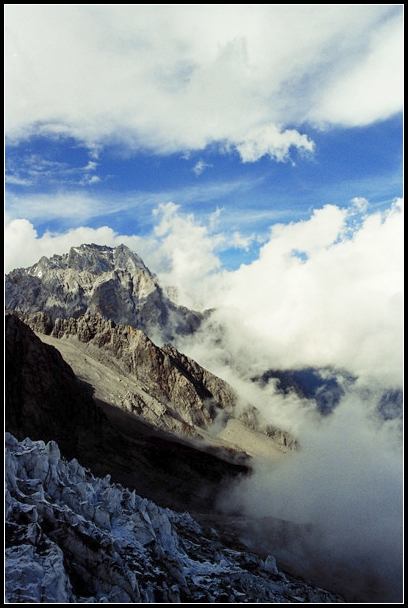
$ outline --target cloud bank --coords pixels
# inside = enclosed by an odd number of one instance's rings
[[[342,5],[255,5],[168,6],[160,5],[6,5],[5,56],[5,119],[7,137],[14,142],[39,133],[55,137],[72,136],[96,151],[107,142],[121,142],[134,149],[149,150],[159,154],[203,149],[212,143],[224,150],[237,151],[244,162],[252,162],[265,155],[279,161],[288,160],[292,149],[310,153],[314,144],[302,131],[301,124],[356,126],[387,118],[402,109],[403,38],[402,11],[398,5],[349,5],[345,11]]]
[[[277,466],[265,461],[256,460],[254,474],[224,496],[220,504],[227,511],[240,509],[257,520],[251,535],[255,546],[273,554],[303,576],[343,594],[348,602],[400,602],[402,598],[403,474],[400,431],[396,429],[395,421],[379,423],[371,414],[376,397],[374,390],[368,395],[351,390],[328,419],[313,422],[304,418],[300,435],[301,449],[291,454]],[[270,517],[299,524],[298,528],[285,527],[285,543],[271,524]]]
[[[361,213],[362,201],[358,198],[346,210],[330,204],[314,211],[309,220],[287,224],[275,224],[271,229],[269,241],[262,246],[257,260],[234,271],[209,274],[205,280],[191,276],[190,291],[200,298],[205,308],[216,307],[215,317],[228,331],[231,347],[247,365],[248,376],[270,368],[293,368],[333,366],[365,379],[372,379],[390,386],[401,386],[402,377],[403,261],[403,218],[401,201],[396,201],[386,213]],[[171,280],[178,285],[177,266],[170,273]],[[184,293],[189,291],[184,274]]]
[[[220,219],[220,211],[215,212],[205,223],[197,221],[192,214],[185,216],[174,203],[160,204],[154,212],[155,230],[146,237],[120,235],[107,226],[96,229],[79,227],[62,234],[46,232],[40,239],[32,224],[24,219],[12,220],[6,226],[6,270],[35,264],[41,256],[65,253],[71,247],[88,241],[115,247],[122,242],[137,252],[158,276],[163,285],[173,286],[178,289],[180,303],[195,308],[217,308],[212,321],[219,321],[228,333],[228,349],[247,362],[248,375],[271,368],[323,367],[329,365],[366,379],[373,378],[387,386],[401,386],[402,377],[403,259],[403,224],[402,201],[398,200],[385,212],[366,212],[367,200],[355,197],[347,210],[330,204],[315,210],[307,221],[272,225],[268,241],[261,247],[258,259],[233,271],[222,269],[219,252],[233,246],[245,249],[250,242],[237,233],[227,234]],[[214,359],[214,349],[209,348],[210,358]],[[202,354],[191,352],[199,361]]]

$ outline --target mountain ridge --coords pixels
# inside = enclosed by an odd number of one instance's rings
[[[85,314],[98,315],[107,320],[141,329],[149,334],[159,334],[163,341],[173,340],[174,334],[189,334],[196,330],[206,315],[177,305],[166,295],[153,275],[139,256],[123,245],[114,248],[92,244],[84,244],[79,247],[72,247],[67,254],[53,256],[49,258],[43,256],[38,263],[24,269],[15,269],[6,275],[5,286],[5,308],[26,313],[47,312],[53,321],[57,318],[77,318]]]
[[[57,440],[64,456],[69,459],[74,457],[98,475],[111,474],[114,480],[144,491],[148,497],[166,506],[184,508],[193,505],[202,507],[211,503],[221,480],[248,472],[248,468],[239,463],[228,462],[223,452],[206,450],[204,445],[200,446],[183,443],[181,435],[170,434],[142,419],[138,419],[117,407],[110,406],[99,399],[95,399],[94,388],[84,380],[78,380],[70,366],[54,346],[44,343],[31,329],[12,314],[7,314],[5,320],[6,340],[5,429],[21,440],[28,436],[34,440]]]
[[[56,319],[54,324],[47,313],[26,314],[13,312],[39,335],[46,334],[66,358],[68,342],[83,350],[88,362],[93,358],[116,370],[109,382],[117,388],[99,394],[101,399],[108,401],[112,392],[117,394],[113,404],[158,427],[181,436],[203,439],[207,443],[211,440],[206,432],[216,421],[219,428],[228,426],[230,420],[235,419],[250,432],[261,433],[271,441],[271,451],[278,450],[285,452],[289,449],[297,449],[297,441],[288,433],[265,422],[256,408],[249,404],[238,406],[237,394],[229,384],[202,367],[194,360],[181,353],[174,347],[167,344],[158,347],[140,330],[88,315],[74,319]],[[74,356],[70,361],[80,378],[85,362],[84,357],[77,363]],[[244,453],[237,447],[236,454],[245,459]],[[230,457],[235,452],[231,446]],[[103,383],[99,379],[99,388]],[[120,379],[118,384],[115,375]],[[224,440],[224,448],[228,449]]]

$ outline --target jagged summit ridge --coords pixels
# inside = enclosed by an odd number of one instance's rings
[[[25,269],[26,273],[32,276],[38,276],[41,278],[42,274],[52,269],[72,269],[78,271],[85,271],[95,274],[117,270],[121,270],[130,272],[134,272],[138,269],[146,273],[153,278],[149,270],[145,265],[143,261],[136,253],[131,251],[128,247],[122,244],[115,248],[93,244],[83,244],[78,247],[72,247],[68,253],[60,255],[55,254],[49,258],[43,256],[37,263],[30,267]]]
[[[191,333],[199,326],[203,316],[199,313],[178,306],[165,295],[158,282],[139,256],[124,245],[114,248],[92,244],[85,244],[78,247],[72,247],[67,254],[42,257],[39,262],[26,269],[16,269],[6,275],[5,292],[5,308],[25,313],[46,312],[54,322],[57,318],[77,318],[87,313],[140,329],[151,335],[158,334],[163,341],[170,341],[175,333]]]

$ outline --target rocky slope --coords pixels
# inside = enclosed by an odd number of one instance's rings
[[[149,334],[170,340],[175,333],[191,333],[200,325],[203,315],[176,305],[165,295],[153,275],[144,264],[140,257],[123,245],[113,248],[92,244],[71,248],[68,254],[43,257],[32,267],[14,270],[6,276],[5,291],[5,308],[27,313],[42,311],[48,313],[53,321],[57,318],[77,318],[87,313],[140,329]]]
[[[272,555],[258,556],[235,546],[225,545],[214,530],[205,530],[186,513],[178,513],[162,508],[121,486],[112,484],[109,477],[96,478],[75,460],[62,461],[57,443],[32,442],[29,438],[19,443],[11,434],[6,434],[6,603],[177,603],[182,602],[219,603],[334,603],[343,601],[341,597],[299,581],[281,571]]]
[[[80,383],[71,369],[56,349],[43,346],[40,340],[14,315],[6,315],[5,320],[5,424],[7,429],[21,439],[29,435],[34,438],[51,439],[58,441],[69,458],[82,452],[85,444],[89,450],[96,443],[104,425],[104,416],[95,406],[90,392],[85,385]]]
[[[97,475],[111,474],[114,481],[123,483],[162,504],[178,508],[198,508],[205,510],[211,508],[219,490],[231,479],[248,471],[247,467],[230,463],[219,457],[226,454],[216,450],[210,451],[186,444],[137,419],[121,409],[94,399],[90,385],[77,379],[71,368],[53,346],[45,344],[23,323],[14,315],[5,315],[5,339],[5,423],[6,429],[21,440],[27,437],[34,439],[57,440],[64,456],[68,458],[75,457]]]
[[[203,368],[196,362],[169,345],[157,346],[140,330],[88,315],[75,319],[56,319],[54,323],[45,312],[31,314],[15,313],[45,341],[55,346],[69,363],[79,378],[92,385],[98,399],[130,413],[138,419],[175,435],[203,440],[208,444],[223,448],[225,456],[246,458],[252,450],[240,445],[239,435],[243,433],[252,438],[254,445],[259,441],[272,453],[278,451],[284,452],[297,447],[296,440],[286,432],[267,424],[256,409],[249,404],[239,404],[235,391],[224,381]]]

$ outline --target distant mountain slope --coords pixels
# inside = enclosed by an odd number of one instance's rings
[[[6,275],[5,290],[5,308],[27,313],[42,311],[48,313],[53,321],[57,318],[77,318],[87,313],[122,324],[141,329],[150,335],[162,335],[162,341],[170,341],[175,333],[193,333],[200,325],[203,315],[178,306],[165,295],[157,281],[139,256],[123,245],[113,248],[93,244],[89,245],[84,244],[79,247],[72,247],[67,254],[41,258],[37,264],[25,269],[16,269]]]

